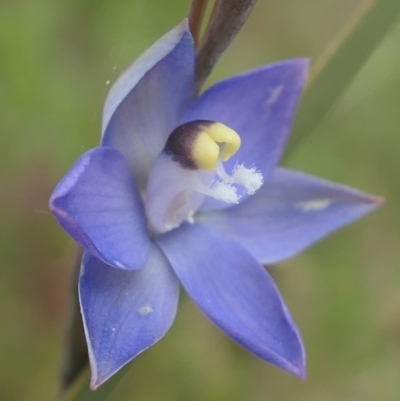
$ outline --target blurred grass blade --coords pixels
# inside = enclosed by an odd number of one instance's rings
[[[306,91],[300,103],[298,113],[291,140],[287,150],[287,156],[307,137],[312,133],[346,90],[354,77],[367,60],[379,43],[399,19],[400,13],[400,0],[365,0],[344,28],[318,61],[313,66]]]

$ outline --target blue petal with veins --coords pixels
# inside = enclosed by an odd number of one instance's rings
[[[382,203],[382,199],[369,196],[353,189],[277,167],[287,141],[297,105],[307,78],[308,61],[304,59],[289,60],[266,66],[217,83],[195,99],[194,92],[195,46],[185,21],[157,42],[126,70],[111,89],[105,105],[101,146],[84,154],[56,187],[50,201],[50,208],[63,228],[85,248],[80,284],[80,299],[92,370],[92,387],[96,388],[129,361],[156,342],[166,333],[174,318],[178,299],[178,278],[199,308],[222,330],[254,354],[301,378],[305,378],[305,356],[300,334],[271,278],[260,264],[278,262],[296,254],[335,230],[369,213]],[[218,161],[215,171],[187,170],[164,157],[163,150],[170,133],[181,124],[200,120],[219,122],[232,129],[241,137],[241,147],[227,162]],[[240,184],[246,191],[240,193]]]

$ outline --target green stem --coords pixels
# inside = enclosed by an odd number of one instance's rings
[[[190,32],[191,32],[197,47],[200,40],[200,36],[201,28],[205,13],[208,4],[208,0],[192,0],[188,15],[189,25]]]
[[[203,37],[198,48],[196,58],[196,88],[198,92],[215,65],[219,58],[240,31],[255,5],[257,0],[217,0],[215,4],[211,17]]]
[[[62,397],[76,379],[88,365],[88,356],[86,343],[83,325],[80,310],[78,290],[78,283],[80,271],[81,261],[83,253],[83,249],[79,247],[76,253],[71,283],[70,310],[69,309],[68,323],[65,341],[63,361],[62,360],[60,387],[59,392],[59,396]]]

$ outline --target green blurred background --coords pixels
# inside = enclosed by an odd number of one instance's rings
[[[302,332],[308,353],[308,380],[303,382],[261,361],[238,346],[212,326],[186,297],[182,296],[180,311],[172,329],[160,343],[137,358],[110,399],[114,401],[130,400],[251,401],[267,400],[332,401],[398,401],[400,397],[400,131],[400,28],[398,24],[380,45],[329,117],[325,119],[311,138],[298,147],[286,163],[292,167],[387,197],[386,205],[369,217],[335,234],[301,255],[271,269]],[[48,212],[47,200],[53,187],[80,154],[98,143],[102,108],[109,85],[128,64],[160,36],[174,26],[186,15],[189,0],[34,0],[2,0],[0,4],[0,207],[1,273],[0,288],[1,322],[0,339],[0,399],[6,401],[50,401],[56,392],[65,325],[72,262],[75,246]],[[271,61],[300,56],[310,56],[314,61],[361,2],[357,0],[260,0],[244,29],[220,61],[208,83]]]

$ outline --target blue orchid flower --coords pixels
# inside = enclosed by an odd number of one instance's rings
[[[329,233],[369,213],[381,203],[381,199],[301,173],[277,167],[288,137],[297,104],[307,77],[308,61],[304,59],[289,60],[270,65],[221,81],[196,98],[194,94],[195,46],[187,25],[183,22],[159,40],[121,75],[109,92],[104,110],[101,146],[86,152],[55,188],[50,201],[50,207],[61,226],[85,249],[79,285],[79,292],[92,372],[91,388],[96,388],[128,362],[162,338],[172,324],[178,304],[179,281],[196,304],[220,329],[257,356],[301,378],[305,377],[305,352],[298,330],[270,276],[262,265],[276,263],[293,256]]]

